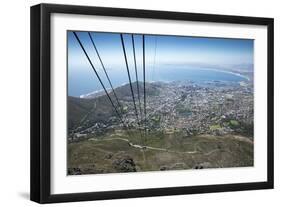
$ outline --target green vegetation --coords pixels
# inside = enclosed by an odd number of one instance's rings
[[[214,130],[221,129],[221,126],[218,124],[214,125],[212,125],[210,126],[210,130]]]
[[[187,116],[191,115],[191,113],[192,113],[190,108],[189,107],[184,105],[185,104],[177,104],[176,109],[176,110],[179,114]]]
[[[102,96],[94,99],[84,99],[72,97],[68,97],[68,130],[72,130],[79,126],[84,126],[82,127],[86,128],[93,125],[98,122],[104,122],[106,123],[109,119],[115,115],[115,112],[106,96]]]
[[[68,97],[68,131],[74,130],[80,126],[84,126],[81,128],[86,128],[94,125],[95,123],[99,122],[108,123],[109,119],[116,116],[115,111],[111,104],[106,95],[102,95],[94,98],[85,99],[85,98]],[[125,100],[131,100],[131,93],[129,85],[125,85],[119,87],[115,89],[116,94],[120,101]],[[160,93],[159,87],[152,84],[148,83],[146,85],[146,92],[147,96],[158,96]],[[124,105],[122,109],[122,113],[127,113],[130,109],[128,106]],[[139,82],[140,95],[143,95],[143,83]],[[135,81],[132,85],[135,91],[137,90],[137,85]],[[111,98],[113,96],[112,91],[110,94]]]
[[[253,110],[251,110],[252,102],[251,95],[246,99],[244,93],[249,93],[248,90],[238,94],[236,89],[229,89],[228,93],[224,90],[202,87],[193,85],[193,87],[179,86],[175,83],[166,85],[162,83],[147,83],[146,89],[147,97],[147,113],[144,121],[143,117],[138,120],[135,113],[129,84],[116,88],[115,91],[121,104],[120,113],[124,113],[125,123],[121,123],[114,109],[106,96],[102,93],[93,95],[87,99],[68,97],[68,166],[68,174],[86,174],[109,173],[147,171],[193,169],[253,166]],[[140,82],[141,101],[143,97],[143,84]],[[133,89],[137,90],[136,83],[132,83]],[[140,115],[142,110],[136,104]],[[110,96],[114,97],[111,91]]]
[[[235,120],[230,120],[229,124],[230,122],[230,126],[235,127],[239,126],[239,122]]]
[[[149,171],[175,169],[208,168],[244,166],[253,166],[253,144],[248,138],[237,138],[233,136],[203,136],[185,137],[183,132],[179,132],[172,134],[167,134],[160,132],[149,133],[145,136],[137,131],[131,131],[129,136],[125,131],[119,130],[119,131],[101,136],[95,137],[88,140],[68,144],[68,174],[75,174],[107,173],[122,172]],[[131,146],[131,144],[145,146],[147,147],[142,147]]]

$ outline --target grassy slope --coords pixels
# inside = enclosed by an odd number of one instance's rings
[[[202,166],[204,168],[236,167],[253,166],[253,144],[248,138],[236,138],[230,135],[222,137],[207,136],[185,137],[180,134],[164,135],[160,135],[153,134],[147,136],[146,141],[137,133],[133,137],[129,137],[125,134],[113,134],[98,138],[99,141],[94,141],[88,140],[81,142],[68,144],[68,168],[79,168],[82,174],[95,173],[106,173],[119,172],[114,167],[115,160],[124,157],[128,157],[132,158],[136,166],[137,171],[151,171],[163,169],[189,169]],[[109,139],[110,138],[121,138],[119,137],[127,138],[133,143],[141,143],[148,146],[167,149],[167,151],[160,151],[149,149],[140,149],[129,146],[127,142],[119,140]],[[185,153],[197,151],[195,153]]]
[[[105,122],[111,117],[115,115],[115,112],[106,96],[102,96],[95,99],[84,99],[72,97],[68,97],[68,127],[69,129],[73,129],[81,124],[84,120],[88,120],[89,122],[88,124],[89,126],[94,123],[99,122]],[[88,126],[84,123],[83,124],[84,126]]]

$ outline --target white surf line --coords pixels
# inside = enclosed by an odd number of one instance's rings
[[[79,98],[86,99],[90,96],[100,93],[104,92],[103,91],[103,89],[99,89],[101,90],[96,90],[88,93],[79,95]],[[111,88],[106,88],[106,89],[110,94],[112,92]],[[104,95],[106,95],[104,94],[106,93],[102,94],[96,97],[98,97]]]
[[[245,79],[249,81],[250,81],[250,78],[237,72],[235,72],[224,70],[215,69],[209,68],[200,68],[200,70],[204,70],[215,71],[225,73],[234,75]]]
[[[215,71],[225,73],[231,74],[245,79],[249,81],[250,81],[250,78],[237,72],[235,72],[224,70],[209,68],[200,68],[200,70],[204,70]],[[87,97],[103,91],[104,90],[97,90],[84,94],[79,95],[79,98],[87,98]],[[119,84],[121,85],[114,88],[115,89],[117,88],[125,85],[129,83],[124,82],[126,83]],[[169,83],[173,81],[161,80],[160,82]],[[149,83],[159,82],[159,80],[157,81],[146,81]],[[105,88],[110,92],[112,91],[110,91],[111,89],[109,88]]]

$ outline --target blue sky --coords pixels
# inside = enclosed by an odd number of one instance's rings
[[[165,70],[165,66],[174,67],[193,67],[200,66],[221,69],[231,69],[236,67],[248,69],[253,67],[253,62],[254,56],[253,52],[254,48],[254,41],[245,39],[234,39],[212,38],[178,36],[150,35],[145,35],[146,59],[146,64],[147,74],[157,68],[159,70]],[[105,66],[109,73],[111,73],[111,77],[126,73],[126,67],[119,33],[90,32]],[[68,31],[68,74],[69,88],[77,86],[78,82],[92,82],[89,76],[93,76],[93,72],[85,55],[75,37],[72,31]],[[97,70],[101,76],[101,78],[105,78],[101,66],[87,32],[77,32],[77,34]],[[142,35],[134,34],[136,53],[137,65],[140,77],[142,74]],[[129,65],[132,75],[134,69],[133,54],[131,34],[124,34],[125,47]]]

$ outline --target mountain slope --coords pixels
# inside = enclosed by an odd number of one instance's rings
[[[68,97],[68,129],[71,130],[77,129],[77,127],[81,127],[86,128],[92,126],[97,122],[104,123],[108,123],[109,119],[115,116],[116,118],[116,112],[104,91],[103,95],[98,96],[93,98],[89,97],[86,98]],[[124,103],[125,102],[131,105],[132,101],[132,97],[129,83],[115,89],[116,94],[120,102]],[[146,83],[146,96],[153,96],[159,94],[159,85],[157,84]],[[137,86],[136,82],[132,84],[136,102],[137,100]],[[109,94],[115,106],[118,107],[117,102],[112,91]],[[140,96],[143,96],[143,84],[139,83]]]

